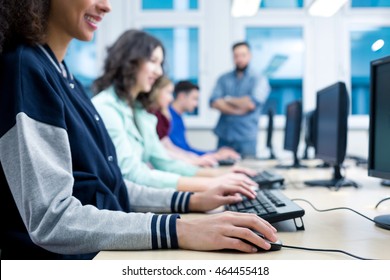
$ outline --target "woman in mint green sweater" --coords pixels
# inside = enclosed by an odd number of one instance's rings
[[[116,148],[118,160],[124,178],[140,184],[158,188],[174,188],[184,191],[201,191],[213,186],[226,185],[239,185],[244,186],[257,185],[243,173],[254,176],[254,171],[236,167],[232,168],[229,173],[223,174],[220,170],[199,168],[181,161],[170,158],[160,141],[156,132],[157,118],[145,110],[143,103],[155,82],[163,73],[162,67],[164,58],[164,48],[159,40],[142,31],[134,30],[128,30],[108,49],[108,53],[105,63],[103,75],[94,82],[94,89],[97,94],[92,100],[95,106],[104,122]]]

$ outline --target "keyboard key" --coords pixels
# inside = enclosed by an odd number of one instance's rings
[[[271,187],[275,185],[276,184],[282,185],[284,182],[284,177],[283,177],[278,174],[274,173],[270,171],[263,171],[250,178],[254,181],[261,187]]]
[[[273,222],[281,221],[301,217],[304,215],[304,210],[295,203],[288,198],[279,190],[266,190],[259,189],[257,192],[257,196],[255,199],[251,200],[243,196],[243,201],[239,203],[225,206],[227,210],[235,211],[245,213],[254,213],[268,221],[272,223]]]

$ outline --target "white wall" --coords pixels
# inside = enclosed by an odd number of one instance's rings
[[[315,95],[316,91],[338,80],[344,81],[349,87],[350,81],[349,30],[355,26],[360,25],[368,26],[383,25],[390,26],[390,18],[389,11],[378,10],[368,12],[363,10],[353,11],[345,8],[332,18],[314,18],[309,16],[305,9],[293,11],[279,10],[275,11],[269,10],[260,11],[256,17],[235,19],[230,17],[230,0],[199,0],[200,6],[199,12],[164,12],[140,12],[140,0],[111,0],[113,10],[105,19],[98,36],[99,52],[98,58],[101,64],[107,47],[124,31],[130,28],[141,28],[145,25],[164,26],[172,26],[172,24],[190,25],[195,23],[199,26],[200,42],[200,71],[199,79],[201,87],[201,103],[199,108],[200,116],[186,118],[186,123],[189,128],[189,136],[194,145],[200,148],[215,148],[216,140],[211,130],[216,124],[218,113],[208,107],[208,99],[217,78],[222,73],[232,68],[231,47],[233,42],[244,39],[245,25],[258,26],[299,26],[303,28],[305,44],[305,57],[303,99],[304,110],[308,111],[315,107]],[[350,130],[348,144],[348,152],[364,156],[367,152],[368,140],[367,132],[368,126],[368,116],[352,116],[349,121]],[[275,127],[280,131],[275,133],[274,139],[276,152],[282,151],[283,139],[284,116],[278,116],[275,120]],[[264,142],[260,133],[259,151],[263,150]],[[266,121],[265,117],[261,122],[262,131]]]

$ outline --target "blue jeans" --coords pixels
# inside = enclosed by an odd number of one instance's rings
[[[240,154],[242,158],[249,157],[256,157],[257,143],[257,139],[255,139],[247,141],[227,141],[223,139],[219,138],[218,141],[218,148],[225,147],[229,147],[233,149]]]

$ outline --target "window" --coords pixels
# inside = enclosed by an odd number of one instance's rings
[[[188,80],[195,84],[199,85],[199,41],[198,28],[193,27],[157,28],[144,28],[145,31],[161,40],[165,49],[165,57],[164,70],[166,75],[175,83],[181,80]],[[196,109],[192,115],[198,115],[198,109]]]
[[[351,7],[354,8],[359,8],[376,7],[390,7],[390,0],[352,0]]]
[[[84,88],[91,97],[92,95],[91,86],[93,82],[97,77],[98,73],[97,56],[97,52],[96,35],[93,40],[89,42],[85,42],[77,40],[73,40],[69,46],[67,54],[65,60],[70,70],[73,74],[82,84]]]
[[[198,0],[142,0],[142,9],[145,10],[197,10],[198,8]]]
[[[277,114],[284,114],[286,105],[293,101],[302,99],[302,86],[304,45],[303,41],[302,28],[264,27],[246,27],[246,38],[251,46],[252,54],[253,55],[251,65],[255,71],[268,77],[271,87],[271,92],[264,107],[264,112],[268,111],[268,108],[272,108]]]
[[[175,28],[153,28],[144,28],[145,31],[161,40],[164,46],[166,54],[165,55],[165,61],[164,68],[166,75],[170,77],[174,81],[185,80],[189,80],[194,83],[198,84],[199,49],[198,28],[177,27]]]
[[[369,114],[369,89],[370,61],[386,56],[390,54],[390,27],[383,27],[381,28],[364,28],[351,31],[350,35],[351,45],[351,84],[352,92],[351,96],[352,102],[352,114]]]
[[[260,8],[283,8],[281,9],[288,8],[303,8],[304,4],[304,0],[262,0],[260,4]]]

